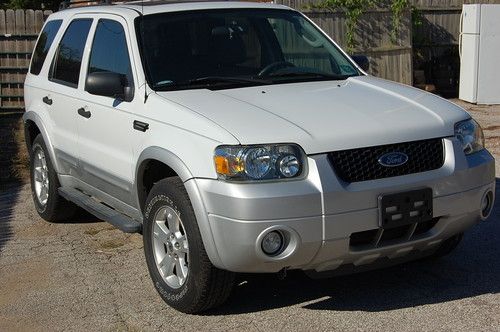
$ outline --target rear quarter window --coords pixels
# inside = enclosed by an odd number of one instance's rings
[[[89,31],[92,24],[92,19],[74,19],[69,25],[62,38],[52,63],[50,79],[53,81],[76,88],[78,83],[83,55]]]
[[[31,62],[30,73],[34,75],[38,75],[40,73],[48,52],[53,42],[56,35],[59,30],[63,20],[54,20],[46,23],[45,27],[41,33],[33,53]]]

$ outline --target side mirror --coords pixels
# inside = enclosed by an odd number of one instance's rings
[[[110,97],[119,99],[124,101],[129,102],[133,100],[133,88],[129,87],[125,75],[117,73],[111,72],[95,72],[89,74],[86,79],[85,90],[91,94]]]
[[[351,57],[356,63],[363,71],[368,71],[369,69],[369,60],[367,56],[363,55],[352,55]]]

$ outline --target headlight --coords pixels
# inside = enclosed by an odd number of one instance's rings
[[[214,159],[216,171],[220,179],[237,181],[252,180],[261,180],[286,179],[299,177],[304,173],[305,163],[305,155],[300,147],[296,145],[284,144],[276,145],[235,146],[220,146],[215,150]]]
[[[485,146],[484,141],[484,137],[483,132],[480,126],[477,122],[471,119],[456,123],[455,126],[455,135],[462,145],[464,151],[466,155],[482,150]]]

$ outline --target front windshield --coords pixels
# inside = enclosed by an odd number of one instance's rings
[[[143,62],[150,86],[157,90],[167,90],[201,88],[228,88],[252,85],[277,84],[321,80],[340,80],[359,75],[358,71],[344,55],[319,31],[299,13],[291,10],[245,9],[225,9],[223,10],[204,10],[155,14],[138,18],[136,25],[141,41]]]

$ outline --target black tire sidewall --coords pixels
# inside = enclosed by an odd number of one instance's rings
[[[199,291],[204,278],[203,273],[202,262],[198,259],[200,250],[204,250],[196,220],[192,209],[191,204],[181,192],[172,186],[168,186],[161,182],[152,189],[146,203],[145,208],[143,230],[143,235],[145,256],[148,268],[155,287],[163,299],[171,306],[181,311],[189,311],[189,308],[194,305],[200,296]],[[189,248],[188,259],[188,275],[184,284],[178,288],[172,288],[164,281],[157,268],[154,256],[153,247],[153,232],[154,220],[156,213],[164,206],[169,206],[178,213],[182,221],[183,225],[188,241]]]

